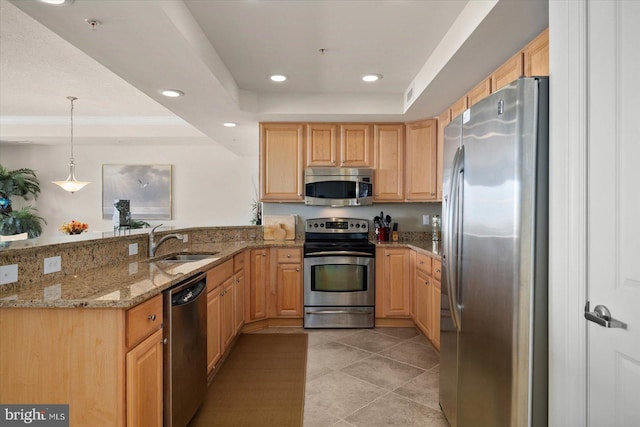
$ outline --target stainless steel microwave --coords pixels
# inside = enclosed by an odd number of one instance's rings
[[[354,206],[371,205],[373,202],[373,170],[368,168],[336,168],[329,167],[325,168],[311,168],[305,169],[305,205],[331,206]]]

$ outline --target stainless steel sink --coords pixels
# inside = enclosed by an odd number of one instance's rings
[[[204,253],[184,253],[167,255],[167,256],[159,258],[157,261],[166,262],[174,262],[178,263],[187,262],[192,262],[210,258],[219,253],[220,252],[208,252]]]

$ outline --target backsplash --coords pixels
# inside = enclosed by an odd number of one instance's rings
[[[97,268],[116,263],[128,261],[138,261],[148,258],[148,233],[105,238],[28,247],[6,248],[0,250],[0,266],[18,264],[18,281],[1,286],[11,289],[26,285],[47,281],[54,281],[64,275],[75,274],[82,270]],[[187,244],[174,239],[166,241],[159,249],[157,255],[169,253],[188,249],[190,244],[238,241],[259,241],[263,239],[262,226],[232,226],[226,227],[189,228],[156,232],[156,238],[160,239],[164,235],[177,232],[189,235]],[[44,259],[56,256],[61,256],[62,271],[44,275]],[[131,244],[137,244],[137,255],[129,255],[129,249]]]

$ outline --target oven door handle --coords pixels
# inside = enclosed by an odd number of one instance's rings
[[[305,254],[305,257],[312,256],[357,256],[373,258],[374,256],[373,254],[365,252],[353,251],[320,251],[318,252],[309,252]]]
[[[321,311],[306,311],[306,314],[311,315],[319,314],[320,315],[341,314],[354,314],[369,315],[372,313],[363,311],[338,310],[323,310]]]

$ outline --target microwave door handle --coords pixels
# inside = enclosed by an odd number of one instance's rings
[[[361,204],[359,203],[360,193],[360,179],[362,178],[358,178],[356,181],[355,199],[355,204],[357,205]]]

